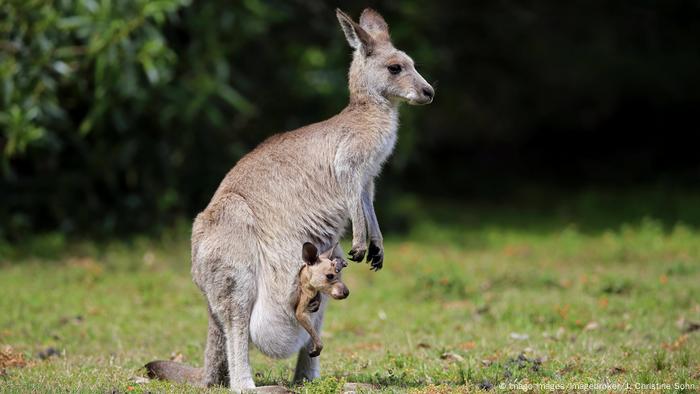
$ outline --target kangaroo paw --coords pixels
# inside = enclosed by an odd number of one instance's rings
[[[369,247],[367,258],[367,260],[371,265],[371,270],[377,271],[381,269],[383,265],[384,254],[383,245],[375,243],[374,241],[371,241]]]
[[[320,307],[320,303],[321,299],[320,296],[320,292],[308,303],[307,307],[307,311],[311,313],[314,313],[318,311]]]
[[[362,247],[353,247],[348,253],[350,257],[350,260],[357,262],[361,262],[364,258],[366,252],[366,248]]]

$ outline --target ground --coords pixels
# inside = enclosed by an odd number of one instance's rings
[[[594,384],[606,391],[618,391],[625,384],[633,392],[650,388],[672,392],[684,387],[700,392],[700,249],[700,230],[691,224],[638,214],[626,204],[614,212],[591,214],[585,203],[576,203],[570,210],[557,208],[525,211],[449,205],[412,218],[411,230],[401,235],[387,235],[385,268],[376,274],[365,264],[351,264],[344,273],[351,295],[347,300],[330,302],[323,338],[322,379],[299,387],[290,383],[294,360],[271,360],[253,350],[252,358],[256,384],[282,384],[300,392],[336,392],[343,382],[368,382],[383,392],[513,391],[531,385],[531,391],[539,392],[554,388],[564,392]],[[95,392],[198,391],[192,387],[161,382],[141,383],[142,365],[151,360],[174,358],[200,367],[206,330],[205,303],[189,276],[189,245],[186,225],[159,236],[145,236],[113,241],[68,241],[57,235],[40,236],[19,246],[0,247],[0,392],[50,391]],[[407,202],[409,210],[422,210],[417,202]]]

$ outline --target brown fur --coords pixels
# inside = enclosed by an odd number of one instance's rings
[[[349,295],[349,291],[341,279],[340,271],[347,265],[340,257],[330,259],[335,246],[319,256],[315,247],[310,243],[305,243],[303,249],[303,259],[305,263],[299,274],[299,290],[295,310],[295,315],[298,321],[310,335],[312,342],[312,347],[309,352],[309,357],[317,357],[321,352],[323,345],[320,337],[313,326],[310,316],[310,312],[315,312],[314,308],[310,307],[311,302],[317,299],[321,293],[336,299],[344,299]]]

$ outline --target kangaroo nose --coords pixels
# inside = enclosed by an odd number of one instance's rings
[[[434,95],[434,90],[431,86],[427,86],[422,89],[422,93],[428,98],[431,99],[433,99]]]

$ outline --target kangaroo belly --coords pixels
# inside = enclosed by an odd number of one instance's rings
[[[297,353],[301,348],[309,339],[308,333],[298,324],[297,320],[280,306],[266,300],[258,300],[255,304],[251,315],[250,328],[250,336],[253,343],[262,353],[270,357],[277,358],[287,358]]]

